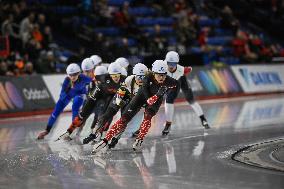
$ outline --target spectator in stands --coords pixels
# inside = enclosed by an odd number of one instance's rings
[[[240,30],[238,30],[236,34],[236,36],[232,41],[233,48],[234,52],[234,56],[241,58],[242,61],[247,62],[254,62],[258,59],[258,55],[256,53],[252,52],[248,43],[248,34]]]
[[[73,55],[68,58],[67,63],[70,64],[68,63],[81,62],[86,56],[87,58],[85,47],[80,46],[76,52],[77,52],[79,53],[74,53]],[[97,47],[96,48],[102,48],[99,46]],[[96,51],[95,49],[93,50]]]
[[[46,50],[49,48],[49,44],[53,42],[53,36],[51,30],[52,29],[48,26],[45,26],[42,34],[43,36],[42,44],[42,48]]]
[[[116,55],[119,56],[127,56],[131,54],[130,50],[129,49],[128,39],[124,37],[124,39],[123,37],[119,43],[120,43],[119,48],[117,48],[117,52]]]
[[[114,13],[114,17],[113,18],[115,25],[121,28],[126,29],[128,28],[130,21],[130,16],[128,12],[129,3],[126,1],[125,1],[122,7],[118,8],[120,9]]]
[[[39,42],[35,39],[30,39],[26,45],[26,47],[24,51],[26,53],[29,55],[29,59],[33,62],[37,60],[39,56],[41,49],[42,51],[42,47],[40,43],[41,42]]]
[[[197,34],[197,30],[194,25],[192,20],[187,17],[188,16],[182,16],[184,17],[180,17],[177,23],[177,35],[179,42],[187,46],[189,46],[193,44],[193,42],[196,38]]]
[[[167,41],[165,37],[161,35],[161,29],[160,25],[156,24],[154,27],[153,41],[152,39],[151,42],[151,46],[150,44],[151,49],[150,49],[153,54],[155,55],[159,55],[164,53],[165,50],[166,52]]]
[[[14,65],[15,65],[13,70],[14,74],[14,76],[18,76],[16,77],[24,75],[24,71],[25,63],[22,57],[18,57],[14,63]]]
[[[44,14],[40,13],[42,14],[39,14],[37,20],[37,24],[39,25],[39,29],[42,33],[43,32],[46,26],[46,22],[45,24],[46,20],[46,18]]]
[[[6,62],[3,60],[0,62],[0,76],[13,76],[13,72],[12,72],[8,70],[8,66]]]
[[[28,15],[30,16],[25,17],[21,22],[20,27],[20,35],[24,46],[25,46],[29,39],[31,34],[31,31],[33,27],[33,23],[35,18],[35,14],[32,12]]]
[[[52,51],[48,51],[48,52],[43,54],[40,58],[35,65],[36,71],[39,73],[54,73],[56,72],[56,68],[57,60],[56,60],[54,55]]]
[[[15,24],[14,21],[14,16],[11,14],[9,14],[7,18],[6,18],[2,24],[1,29],[1,30],[3,36],[8,36],[9,38],[10,44],[12,44],[10,48],[13,50],[22,48],[21,47],[21,40],[19,35],[15,30],[15,29],[17,26],[16,22]]]
[[[239,27],[240,23],[239,23],[238,19],[237,19],[234,17],[232,9],[227,5],[225,5],[222,11],[222,15],[221,13],[223,27],[232,29],[235,33]]]
[[[25,65],[24,70],[24,74],[27,75],[35,75],[34,69],[33,68],[33,64],[31,62],[27,62]]]
[[[43,41],[43,37],[42,33],[39,28],[39,25],[38,24],[34,24],[33,26],[32,33],[32,37],[36,42],[41,43]]]
[[[100,26],[105,26],[110,24],[110,21],[112,18],[113,17],[112,14],[114,12],[114,8],[110,6],[107,5],[107,0],[100,0],[98,1],[94,1],[94,11],[96,15],[97,18],[98,16],[97,24]]]

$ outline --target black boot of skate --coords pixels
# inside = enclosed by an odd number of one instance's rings
[[[116,144],[118,143],[118,139],[114,137],[113,139],[112,137],[111,143],[108,145],[109,149],[115,148]]]
[[[162,136],[165,136],[169,134],[171,127],[171,122],[166,122],[166,123],[162,132]]]
[[[205,129],[210,129],[210,127],[205,117],[203,116],[205,115],[201,115],[200,117],[202,125]]]
[[[135,138],[139,135],[139,128],[138,130],[133,133],[132,132],[132,137]]]
[[[92,133],[89,135],[89,136],[84,139],[83,140],[83,144],[87,144],[95,139],[96,139],[97,135]]]

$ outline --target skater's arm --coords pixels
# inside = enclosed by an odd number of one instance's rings
[[[115,101],[118,106],[122,106],[123,105],[123,101],[125,98],[129,93],[129,92],[125,85],[122,85],[117,91],[116,95],[115,96]]]
[[[89,77],[82,74],[80,74],[80,78],[81,76],[83,80],[86,85],[88,85],[91,81],[92,83],[92,78]]]
[[[103,84],[102,83],[98,85],[89,93],[89,97],[95,101],[101,96]]]
[[[142,90],[144,95],[146,99],[150,98],[152,96],[150,92],[150,78],[146,76],[143,80],[143,82],[142,87],[138,90]]]
[[[71,82],[69,78],[70,77],[66,77],[63,82],[60,94],[60,98],[62,98],[62,99],[66,97],[71,88]]]
[[[189,67],[184,67],[184,75],[187,76],[190,72],[191,74],[192,68],[192,67],[188,66]]]

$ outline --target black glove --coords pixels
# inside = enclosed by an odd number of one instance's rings
[[[168,88],[165,86],[161,86],[156,94],[158,97],[162,97],[166,92]]]

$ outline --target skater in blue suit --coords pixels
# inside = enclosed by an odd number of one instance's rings
[[[50,116],[45,130],[40,133],[39,134],[37,138],[40,139],[44,139],[44,138],[50,131],[57,119],[64,109],[73,98],[72,113],[72,119],[75,118],[78,114],[80,108],[83,103],[83,96],[87,94],[86,86],[92,81],[92,79],[79,72],[81,72],[80,68],[77,64],[73,63],[67,67],[66,71],[68,76],[65,79],[63,83],[59,99],[56,104],[55,108]]]

